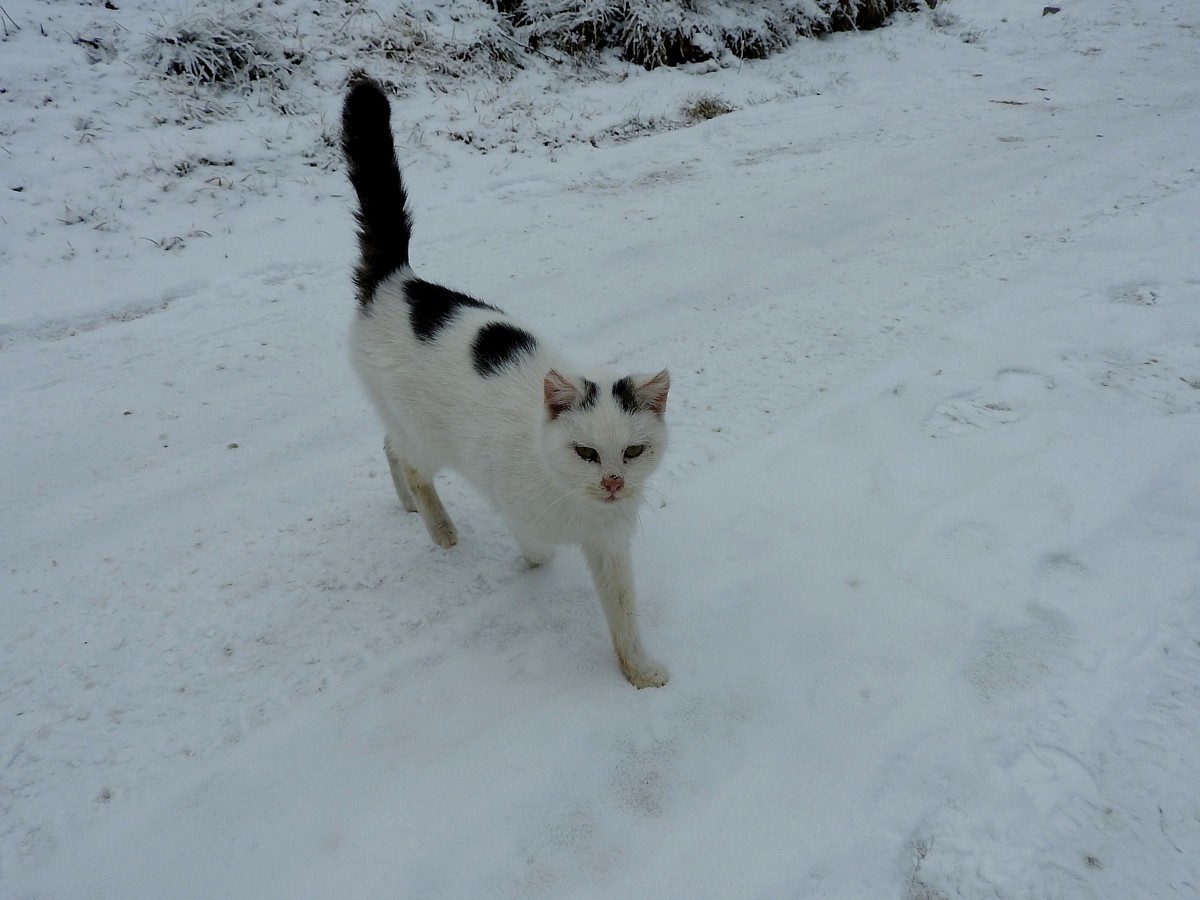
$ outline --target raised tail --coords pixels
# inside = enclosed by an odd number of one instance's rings
[[[358,198],[357,220],[360,257],[354,276],[360,307],[369,308],[378,285],[393,273],[409,264],[408,250],[411,231],[411,217],[407,207],[407,197],[396,156],[390,124],[390,104],[381,86],[371,79],[361,78],[353,83],[347,93],[343,108],[341,141],[350,179]]]

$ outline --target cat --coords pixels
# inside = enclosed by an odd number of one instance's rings
[[[644,654],[637,625],[630,546],[647,477],[657,468],[668,441],[664,413],[671,378],[665,369],[655,374],[585,377],[543,339],[490,304],[417,277],[408,262],[412,219],[393,141],[388,97],[376,82],[361,76],[350,85],[343,106],[341,144],[358,202],[357,218],[360,256],[354,275],[358,304],[350,336],[352,362],[385,428],[384,450],[398,497],[409,512],[418,512],[435,544],[447,549],[457,544],[457,532],[432,482],[439,469],[454,470],[474,485],[504,517],[530,567],[548,563],[557,545],[581,546],[603,607],[618,663],[626,679],[637,688],[664,685],[668,672]]]

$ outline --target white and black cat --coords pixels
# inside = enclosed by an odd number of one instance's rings
[[[448,549],[457,542],[457,532],[432,484],[437,471],[450,468],[468,479],[504,515],[529,565],[546,563],[559,543],[582,547],[602,603],[620,668],[629,682],[639,688],[664,685],[667,671],[644,654],[637,629],[630,545],[645,480],[656,469],[667,442],[664,413],[669,385],[669,373],[586,378],[541,339],[493,306],[417,277],[409,265],[410,215],[390,129],[390,105],[380,85],[363,78],[351,86],[343,108],[342,145],[358,201],[360,260],[354,275],[359,307],[351,330],[353,363],[386,429],[384,448],[398,496],[409,511],[418,511],[435,543]]]

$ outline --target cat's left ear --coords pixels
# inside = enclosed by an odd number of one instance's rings
[[[634,391],[640,406],[660,416],[664,414],[670,383],[670,378],[668,370],[664,369],[652,376],[635,376],[635,383],[639,385]]]

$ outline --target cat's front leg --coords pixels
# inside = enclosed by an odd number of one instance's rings
[[[635,596],[628,547],[586,546],[583,548],[609,627],[612,641],[619,665],[625,677],[634,687],[641,688],[662,686],[669,680],[665,668],[645,655],[642,648],[636,619]]]
[[[525,561],[530,568],[537,568],[550,562],[555,554],[555,547],[541,539],[533,537],[514,526],[513,533]]]

